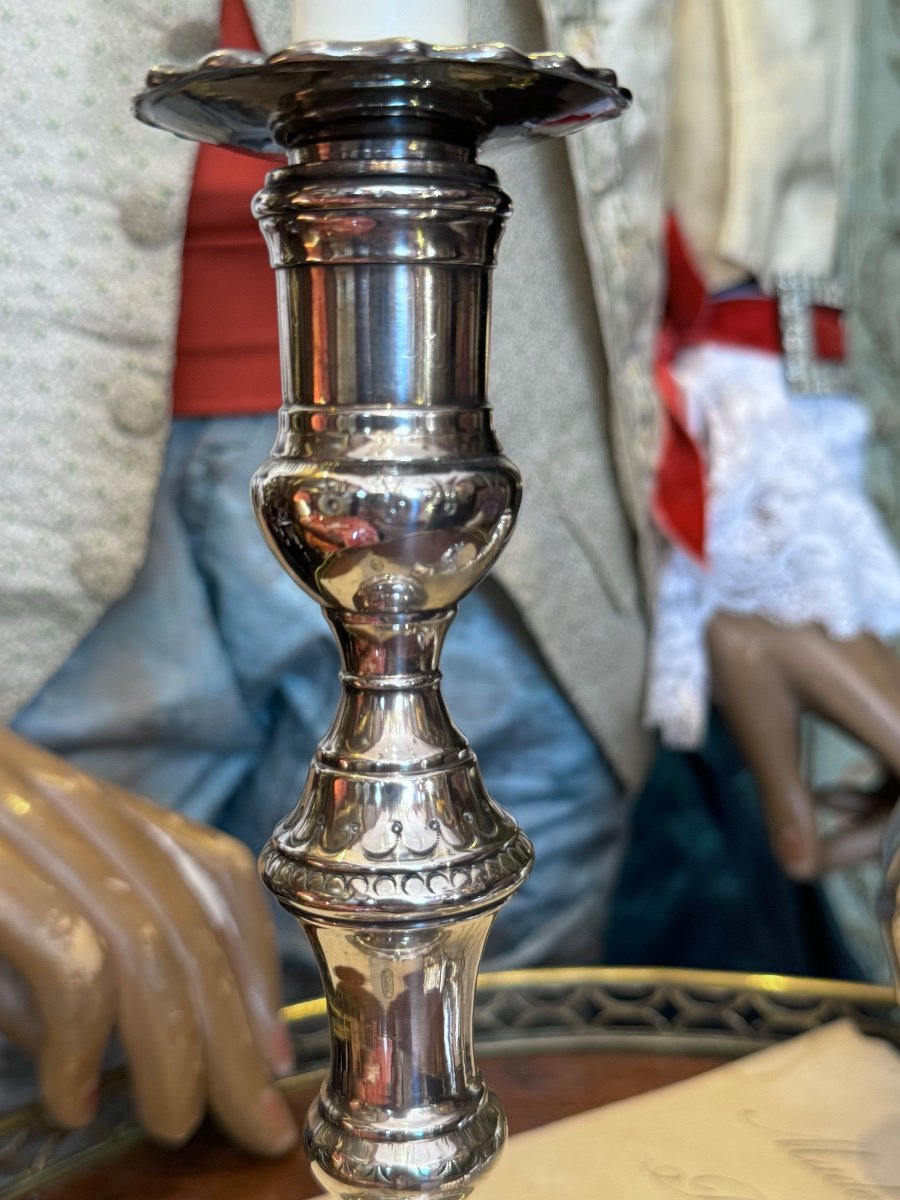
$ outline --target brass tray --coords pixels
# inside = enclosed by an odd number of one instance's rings
[[[770,975],[641,968],[571,968],[485,974],[480,981],[475,1017],[477,1043],[482,1054],[513,1055],[572,1050],[601,1053],[635,1052],[732,1058],[840,1018],[852,1018],[864,1032],[900,1043],[900,1018],[892,989],[874,985]],[[99,1116],[88,1131],[64,1132],[49,1124],[39,1104],[0,1117],[0,1196],[5,1200],[38,1200],[44,1187],[139,1142],[142,1136],[130,1113],[126,1073],[117,1070],[104,1079]],[[279,1085],[288,1090],[305,1085],[328,1064],[328,1040],[324,1001],[314,999],[285,1009],[297,1052],[298,1072]]]

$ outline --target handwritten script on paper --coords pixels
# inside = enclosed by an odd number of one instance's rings
[[[645,1167],[651,1177],[677,1195],[682,1197],[699,1198],[706,1200],[772,1200],[756,1188],[736,1180],[719,1176],[701,1175],[686,1176],[683,1172],[674,1167],[653,1166],[648,1163]]]
[[[543,1200],[562,1195],[568,1200],[832,1200],[900,1200],[900,1055],[888,1044],[862,1036],[850,1022],[838,1022],[680,1084],[569,1119],[512,1139],[495,1171],[477,1187],[474,1200]]]
[[[747,1110],[739,1115],[752,1127],[769,1134],[775,1144],[793,1159],[802,1163],[825,1182],[834,1185],[844,1195],[854,1200],[880,1200],[885,1196],[900,1196],[900,1180],[895,1184],[884,1182],[874,1185],[867,1183],[860,1166],[872,1167],[878,1151],[863,1140],[818,1136],[814,1133],[793,1131],[773,1127],[759,1111]],[[900,1132],[900,1113],[896,1114]]]

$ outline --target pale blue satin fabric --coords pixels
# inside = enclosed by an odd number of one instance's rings
[[[156,505],[147,558],[131,592],[114,607],[14,724],[18,732],[60,752],[79,766],[233,833],[257,851],[300,791],[317,740],[327,729],[337,701],[337,653],[318,609],[282,571],[260,537],[248,501],[248,481],[274,439],[274,417],[268,416],[175,422]],[[603,918],[622,843],[625,801],[603,755],[545,669],[516,613],[497,587],[489,583],[463,601],[444,651],[445,695],[453,718],[476,748],[489,788],[500,803],[511,810],[536,844],[537,863],[530,881],[500,915],[489,946],[488,961],[495,967],[591,962],[599,956]],[[318,987],[305,939],[286,917],[280,921],[282,949],[297,991]]]

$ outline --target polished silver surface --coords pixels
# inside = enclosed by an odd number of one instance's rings
[[[618,84],[613,71],[584,68],[572,58],[556,54],[523,55],[509,46],[495,44],[461,47],[432,47],[409,39],[361,43],[301,42],[267,58],[249,51],[217,50],[192,68],[158,66],[148,76],[148,88],[135,99],[138,119],[185,137],[276,156],[307,141],[311,130],[337,140],[344,120],[413,117],[421,127],[432,115],[442,122],[449,111],[470,145],[489,137],[562,136],[598,120],[617,117],[630,103],[630,94]]]
[[[629,100],[610,72],[590,72],[559,56],[524,56],[506,47],[432,48],[406,41],[355,46],[296,46],[270,59],[222,52],[192,71],[156,70],[135,107],[140,118],[185,136],[286,155],[289,165],[271,172],[254,202],[278,281],[283,398],[277,442],[251,485],[259,524],[272,550],[299,585],[322,605],[341,651],[343,692],[336,717],[320,743],[301,797],[260,855],[263,878],[282,904],[304,924],[320,964],[330,1019],[332,1069],[306,1124],[306,1146],[322,1185],[340,1197],[466,1196],[503,1146],[506,1120],[473,1061],[472,1016],[478,962],[495,913],[527,876],[533,853],[526,837],[487,793],[474,755],[447,713],[440,691],[440,648],[458,602],[487,574],[512,532],[522,488],[517,470],[500,452],[486,398],[491,272],[509,204],[492,170],[475,163],[476,146],[491,136],[561,132],[620,113]]]
[[[488,571],[511,533],[521,491],[518,473],[499,451],[485,395],[490,273],[508,203],[493,174],[457,147],[432,140],[426,169],[417,138],[375,139],[364,130],[356,141],[301,149],[290,166],[272,173],[254,203],[278,277],[285,394],[276,446],[252,483],[254,503],[267,541],[299,584],[323,605],[341,650],[343,694],[335,720],[320,745],[298,806],[280,825],[262,856],[264,878],[281,902],[305,924],[321,967],[331,1021],[331,1075],[307,1121],[306,1146],[322,1184],[341,1196],[437,1194],[461,1198],[497,1155],[506,1134],[503,1114],[474,1065],[471,1016],[477,965],[494,913],[522,881],[532,861],[529,842],[486,792],[472,751],[449,718],[440,693],[439,652],[456,604]]]
[[[451,921],[444,919],[415,928],[382,927],[363,931],[315,923],[309,930],[323,976],[329,1013],[332,1049],[329,1075],[311,1111],[306,1132],[306,1145],[314,1171],[323,1186],[343,1197],[415,1195],[426,1192],[449,1197],[465,1196],[502,1147],[506,1134],[504,1113],[475,1066],[472,1025],[476,970],[491,922],[490,912]]]

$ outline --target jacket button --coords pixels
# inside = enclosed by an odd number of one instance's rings
[[[179,24],[171,29],[165,42],[165,52],[175,63],[196,61],[215,50],[218,44],[218,27],[212,23],[196,20]]]
[[[108,531],[94,530],[87,534],[79,543],[73,561],[73,571],[89,596],[108,605],[125,594],[132,582],[135,571],[135,565],[130,555]]]
[[[115,425],[124,432],[140,436],[148,435],[159,430],[165,421],[168,412],[167,393],[162,384],[150,379],[138,377],[128,377],[115,380],[110,387],[106,399],[110,415]]]

